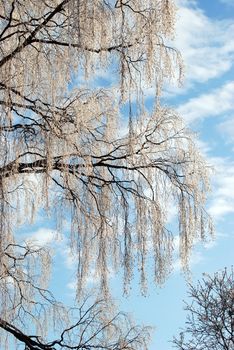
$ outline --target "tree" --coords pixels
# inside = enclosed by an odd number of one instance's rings
[[[8,349],[23,344],[25,350],[57,350],[61,349],[104,350],[137,350],[147,349],[150,338],[150,327],[136,325],[128,314],[117,312],[113,301],[97,298],[96,294],[90,295],[86,294],[78,307],[69,308],[56,301],[52,293],[47,289],[48,263],[50,252],[44,247],[34,247],[9,244],[1,257],[0,284],[1,288],[0,341],[0,349]]]
[[[202,281],[195,286],[191,284],[189,286],[189,291],[188,295],[193,299],[191,304],[186,304],[185,308],[188,312],[186,327],[180,334],[180,338],[174,338],[173,342],[176,348],[182,350],[207,350],[205,349],[219,350],[223,349],[228,350],[234,349],[234,273],[233,268],[229,271],[226,269],[211,276],[205,273]]]
[[[28,335],[14,325],[0,318],[0,327],[6,332],[14,337],[16,344],[20,343],[23,344],[25,350],[47,350],[70,349],[79,349],[128,350],[147,349],[150,327],[140,327],[135,325],[126,314],[120,312],[111,314],[109,305],[103,300],[97,300],[89,305],[87,297],[83,302],[80,307],[76,309],[66,310],[60,305],[56,305],[56,310],[57,314],[55,318],[57,330],[62,329],[61,334],[53,340],[48,341],[46,337],[45,326],[42,329],[39,323],[39,335]],[[5,347],[10,346],[6,340],[0,344]],[[43,309],[43,303],[39,306]],[[53,334],[54,338],[57,335]]]
[[[38,277],[38,270],[49,272],[50,255],[48,251],[36,248],[21,241],[17,234],[17,225],[24,223],[29,224],[42,208],[57,219],[58,230],[63,230],[63,220],[70,220],[72,249],[77,258],[78,295],[84,294],[85,281],[91,269],[95,270],[100,282],[99,288],[106,299],[109,293],[107,277],[109,268],[123,268],[125,291],[130,283],[136,262],[140,271],[142,292],[146,291],[146,276],[145,267],[148,256],[154,256],[154,275],[156,283],[162,283],[170,270],[173,245],[173,236],[167,226],[168,202],[172,200],[177,207],[180,238],[180,255],[185,269],[188,264],[189,253],[197,236],[204,238],[211,223],[204,207],[208,185],[208,168],[196,148],[193,136],[176,113],[160,104],[160,93],[164,82],[177,74],[180,81],[182,66],[179,52],[167,44],[173,35],[175,12],[173,1],[165,0],[129,1],[97,0],[2,0],[0,6],[0,69],[1,73],[0,90],[1,119],[0,124],[0,203],[1,207],[0,230],[0,254],[1,264],[0,279],[2,327],[4,322],[26,324],[26,319],[37,318],[37,305],[54,304],[47,289],[47,279]],[[113,85],[99,88],[90,79],[99,73],[102,68],[116,77]],[[144,89],[152,86],[156,97],[152,112],[145,107]],[[127,109],[124,118],[126,132],[119,132],[121,116]],[[47,315],[46,306],[41,308]]]

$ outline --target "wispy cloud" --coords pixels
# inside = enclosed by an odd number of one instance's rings
[[[77,266],[77,256],[75,256],[75,255],[68,246],[68,242],[66,242],[66,247],[61,250],[61,252],[60,252],[63,257],[64,263],[66,268],[71,269],[69,270],[74,270]]]
[[[232,0],[218,0],[221,2],[219,3],[225,4],[225,5],[234,7],[234,1]]]
[[[205,242],[203,242],[202,246],[200,245],[201,241],[198,237],[194,242],[194,246],[189,260],[189,267],[191,268],[203,261],[205,260],[205,255],[205,251],[206,251],[212,249],[217,245],[217,241],[213,238],[211,238]],[[173,270],[174,272],[178,272],[182,270],[182,262],[180,258],[178,258],[179,252],[180,238],[177,234],[174,238],[174,253],[176,258],[174,262],[173,263]],[[217,234],[216,238],[222,236],[219,234]],[[201,249],[202,248],[206,249],[205,250]]]
[[[225,138],[225,142],[228,143],[234,143],[234,111],[232,111],[232,112],[223,122],[218,125],[218,129],[223,137]]]
[[[189,264],[190,268],[191,268],[196,265],[197,265],[204,260],[204,256],[200,251],[196,250],[194,250],[191,255],[190,257]],[[182,270],[182,263],[180,259],[176,259],[173,263],[173,270],[174,272],[178,272]]]
[[[31,233],[30,234],[27,238],[26,241],[32,243],[37,246],[43,246],[54,243],[58,243],[62,241],[64,239],[63,236],[56,231],[51,229],[45,228],[41,228]]]
[[[198,82],[200,83],[208,81],[210,79],[219,77],[229,70],[232,66],[233,62],[234,48],[234,43],[231,39],[234,28],[234,25],[232,21],[226,20],[215,20],[208,17],[197,7],[195,1],[180,1],[179,2],[178,18],[176,26],[176,34],[175,45],[182,53],[185,62],[186,70],[186,78],[185,85],[188,87]]]
[[[180,115],[184,117],[187,122],[192,122],[198,119],[205,119],[203,118],[218,116],[222,114],[227,113],[234,110],[234,100],[233,96],[234,86],[234,80],[225,84],[219,88],[212,91],[208,93],[200,95],[201,96],[191,98],[184,104],[180,105],[177,109]]]
[[[90,273],[89,274],[85,280],[85,286],[88,288],[92,288],[97,286],[100,282],[100,276],[96,273],[95,269],[90,269]],[[75,293],[77,290],[78,285],[77,284],[77,279],[72,279],[72,280],[68,282],[67,287],[70,292]],[[115,274],[113,270],[109,268],[107,278],[110,279],[114,278],[115,276]]]
[[[229,160],[231,159],[226,159],[216,158],[213,162],[216,168],[216,175],[214,178],[214,186],[215,190],[211,199],[211,203],[209,207],[209,212],[216,221],[225,219],[225,215],[229,214],[234,213],[234,163]]]

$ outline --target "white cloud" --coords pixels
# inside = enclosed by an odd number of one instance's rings
[[[214,239],[210,239],[210,240],[204,243],[204,248],[208,250],[213,248],[213,247],[217,246],[217,241]],[[217,235],[216,236],[217,238]]]
[[[234,110],[232,114],[232,115],[227,119],[223,122],[218,125],[218,128],[221,134],[225,137],[225,141],[228,142],[234,142]]]
[[[211,203],[209,207],[209,212],[214,219],[216,221],[224,219],[224,216],[231,213],[234,213],[234,163],[227,159],[215,158],[209,160],[214,162],[213,163],[216,169],[216,174],[214,178],[214,182],[213,187],[215,190],[211,198]]]
[[[233,96],[234,86],[234,81],[232,81],[227,83],[220,88],[216,89],[209,93],[200,95],[200,96],[192,98],[187,102],[177,108],[180,115],[185,118],[186,121],[191,122],[195,120],[210,117],[218,116],[224,113],[227,113],[234,110],[234,100]]]
[[[77,256],[72,252],[70,248],[67,247],[61,251],[61,253],[64,259],[64,263],[67,268],[70,269],[75,269],[75,268],[77,265]]]
[[[194,244],[193,247],[189,261],[189,267],[191,268],[196,265],[197,265],[202,261],[205,259],[205,254],[200,250],[201,246],[205,248],[205,250],[209,250],[216,246],[218,241],[213,238],[213,237],[206,241],[207,242],[202,242],[200,237],[199,239],[199,237],[194,240]],[[180,236],[175,234],[174,239],[174,253],[175,257],[177,257],[175,261],[173,263],[173,271],[176,272],[182,270],[182,263],[180,258],[178,258],[179,254],[180,240]],[[222,235],[218,234],[217,233],[216,237]]]
[[[97,286],[100,282],[100,275],[99,277],[95,270],[96,269],[90,269],[89,274],[85,279],[85,283],[86,287],[93,287]],[[75,292],[77,289],[77,279],[72,279],[67,285],[67,287],[70,291]],[[110,269],[109,267],[107,278],[109,279],[114,278],[115,275],[113,269]]]
[[[234,213],[233,201],[232,203],[228,202],[225,198],[217,198],[209,209],[209,214],[210,212],[211,216],[217,220],[224,217],[224,215],[231,213]]]
[[[174,46],[181,51],[186,66],[185,77],[186,75],[185,85],[188,87],[197,82],[205,82],[210,79],[220,77],[232,67],[234,51],[234,43],[231,39],[234,28],[234,24],[230,21],[226,20],[215,20],[208,17],[201,10],[195,6],[196,2],[194,1],[178,1],[179,5],[178,13],[178,17],[176,25],[176,37]]]
[[[223,4],[224,4],[228,6],[234,6],[234,1],[232,0],[218,0]]]
[[[196,250],[194,250],[191,254],[189,261],[189,267],[191,268],[196,265],[197,265],[204,260],[204,257],[200,251]],[[173,263],[173,271],[176,272],[181,271],[182,269],[182,263],[180,259],[178,259],[174,262]]]
[[[56,231],[51,229],[45,228],[41,228],[36,231],[32,233],[30,233],[30,236],[25,240],[29,243],[32,243],[37,246],[43,246],[53,243],[51,242],[56,243],[60,242],[63,240],[63,236]]]
[[[77,288],[77,280],[73,280],[71,281],[67,284],[67,288],[73,292],[75,292]]]

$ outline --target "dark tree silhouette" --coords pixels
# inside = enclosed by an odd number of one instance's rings
[[[192,301],[191,305],[186,303],[185,311],[186,309],[188,313],[185,329],[180,333],[180,337],[174,338],[173,342],[176,348],[182,350],[234,350],[234,275],[233,268],[230,270],[225,269],[222,271],[217,273],[212,276],[205,274],[202,280],[196,285],[190,285],[188,294]]]

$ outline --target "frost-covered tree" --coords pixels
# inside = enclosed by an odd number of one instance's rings
[[[142,291],[146,289],[146,262],[148,256],[154,257],[154,276],[156,283],[162,283],[170,269],[173,246],[173,237],[167,225],[171,202],[177,209],[180,238],[180,256],[185,269],[188,264],[189,253],[197,236],[205,237],[209,224],[209,219],[204,209],[204,205],[208,188],[207,166],[195,146],[192,134],[174,111],[161,105],[160,94],[164,82],[172,78],[181,79],[182,69],[180,54],[168,44],[173,37],[175,14],[175,7],[172,0],[23,0],[1,0],[0,5],[0,187],[1,216],[0,221],[0,284],[1,314],[6,322],[26,323],[25,317],[37,319],[37,296],[40,305],[51,300],[46,291],[47,277],[37,279],[39,270],[49,273],[49,252],[34,248],[20,241],[17,236],[17,226],[23,223],[30,224],[39,210],[44,209],[57,220],[58,230],[63,230],[63,220],[70,221],[72,250],[77,259],[78,294],[82,293],[89,271],[94,269],[100,282],[100,289],[105,297],[108,293],[108,269],[123,269],[125,291],[131,280],[136,264],[140,272]],[[154,90],[155,100],[151,112],[146,109],[144,92],[149,87]],[[94,79],[104,71],[115,79],[113,84],[98,84]]]

